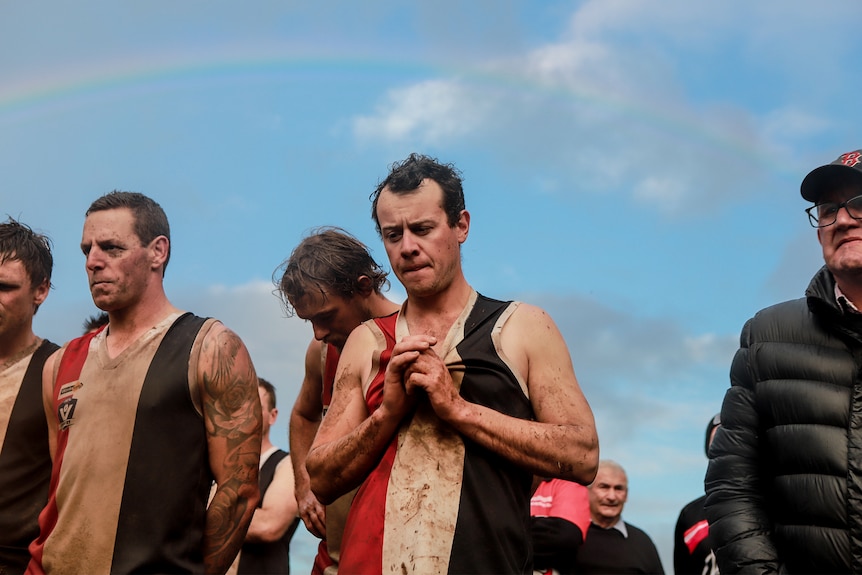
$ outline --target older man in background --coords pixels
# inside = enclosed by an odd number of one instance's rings
[[[595,480],[589,487],[591,523],[585,541],[578,554],[578,573],[586,575],[633,574],[663,574],[664,570],[654,543],[644,531],[623,520],[622,514],[628,495],[628,481],[626,473],[622,466],[612,460],[601,460]]]

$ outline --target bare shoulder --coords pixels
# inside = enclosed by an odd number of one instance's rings
[[[554,321],[546,311],[538,306],[521,303],[504,327],[501,337],[504,350],[525,377],[531,401],[539,421],[551,423],[565,423],[574,421],[573,414],[586,413],[588,408],[575,374],[569,349],[562,334]]]
[[[53,392],[60,362],[66,347],[62,347],[49,355],[42,367],[42,389],[43,399],[47,404],[53,400],[54,396]]]
[[[53,388],[55,384],[61,361],[64,355],[66,349],[66,345],[56,350],[48,356],[42,367],[42,382],[44,390],[49,394],[53,394]]]
[[[55,368],[59,368],[59,363],[66,348],[62,347],[49,355],[46,359],[43,365],[43,380],[48,379],[53,382],[54,378]]]
[[[198,363],[198,373],[204,398],[218,398],[229,403],[247,401],[249,397],[257,397],[257,377],[249,353],[239,336],[220,322],[215,322],[205,335],[201,345],[201,351]]]
[[[556,331],[556,326],[552,318],[544,309],[532,304],[523,302],[519,302],[517,307],[513,313],[510,322],[520,330],[525,329],[541,330],[553,327]]]
[[[292,485],[293,479],[293,468],[292,459],[289,453],[276,465],[275,476],[289,476]]]
[[[501,338],[501,343],[505,351],[514,361],[530,363],[530,359],[542,355],[550,350],[554,350],[558,353],[565,348],[564,340],[557,326],[549,314],[543,309],[534,305],[520,302],[502,329]]]
[[[202,344],[202,353],[210,355],[233,351],[245,348],[244,344],[237,334],[236,334],[220,321],[216,320],[204,336]]]
[[[345,371],[357,377],[359,381],[364,381],[371,368],[371,363],[374,359],[373,355],[378,346],[378,337],[367,324],[361,324],[350,333],[341,352],[336,377],[336,388],[342,375]]]

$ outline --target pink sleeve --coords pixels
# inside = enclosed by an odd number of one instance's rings
[[[547,516],[563,518],[577,525],[585,537],[590,524],[590,514],[588,490],[585,486],[572,482],[556,479],[550,482],[554,491],[552,504]]]

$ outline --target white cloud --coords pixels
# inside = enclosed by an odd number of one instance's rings
[[[646,204],[654,204],[661,207],[666,210],[673,211],[677,210],[684,201],[687,189],[684,182],[677,178],[652,176],[643,179],[636,185],[633,194],[634,198]]]
[[[485,106],[472,99],[471,91],[455,81],[432,80],[404,88],[393,89],[378,107],[375,115],[359,117],[354,120],[354,133],[360,140],[396,140],[415,139],[427,144],[435,144],[459,137],[470,132],[485,120]]]

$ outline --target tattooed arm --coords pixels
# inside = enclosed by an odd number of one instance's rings
[[[261,441],[261,411],[257,377],[249,354],[239,337],[220,323],[216,323],[204,338],[198,368],[198,372],[208,441],[210,466],[218,487],[207,510],[203,552],[206,573],[224,573],[236,556],[241,546],[259,498],[258,471]]]

